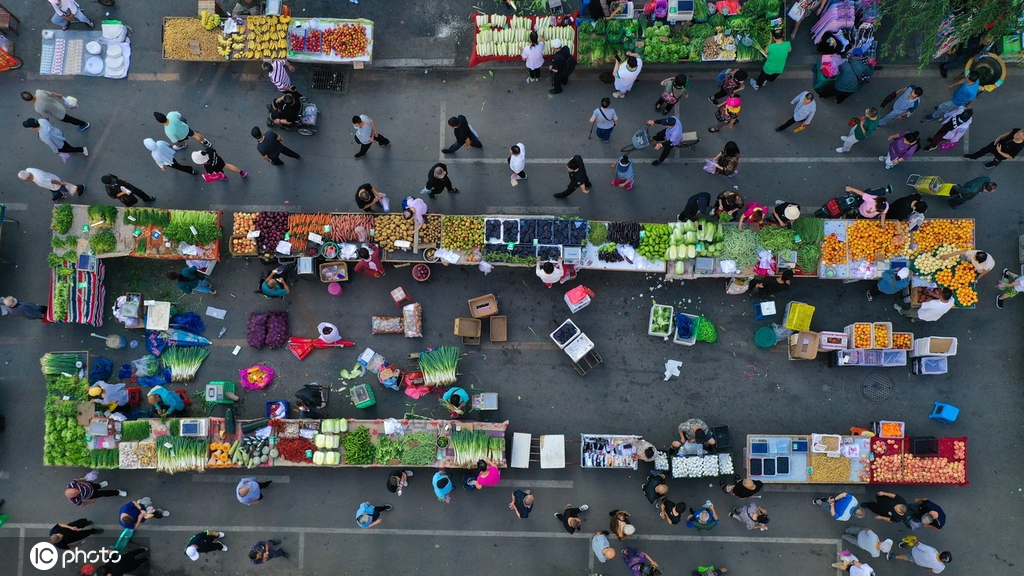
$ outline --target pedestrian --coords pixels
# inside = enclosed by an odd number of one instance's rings
[[[882,491],[877,491],[875,502],[866,502],[861,506],[875,513],[878,520],[884,520],[893,523],[901,523],[907,513],[907,505],[905,499],[895,493]]]
[[[913,511],[908,516],[911,529],[916,529],[918,525],[922,525],[933,530],[941,530],[945,524],[946,516],[942,508],[927,499],[921,498],[914,499],[916,505]],[[1008,275],[1012,274],[1014,280],[1020,276],[1010,273],[1008,269],[1004,269],[1003,274],[1005,278],[1009,278]],[[1019,289],[1014,292],[1024,290],[1024,288]]]
[[[158,385],[150,389],[147,393],[147,401],[149,405],[153,406],[153,411],[156,415],[163,416],[174,416],[184,414],[185,410],[185,404],[183,399],[178,394],[167,389],[162,386]]]
[[[531,30],[529,36],[529,43],[524,47],[521,55],[528,70],[527,84],[540,81],[541,69],[544,63],[544,57],[543,52],[545,47],[545,43],[540,41],[536,30]]]
[[[168,167],[193,175],[199,174],[194,168],[178,163],[174,156],[176,151],[164,140],[156,141],[150,138],[146,138],[143,142],[145,147],[151,152],[151,156],[158,167],[165,172]]]
[[[959,107],[946,113],[942,118],[943,122],[937,132],[929,138],[925,151],[932,151],[940,147],[944,150],[953,149],[959,141],[968,131],[973,120],[973,110],[968,108]]]
[[[881,541],[876,533],[869,529],[863,528],[856,526],[850,526],[845,529],[842,539],[868,552],[874,558],[878,558],[881,554],[886,554],[891,550],[893,542],[891,539]]]
[[[904,541],[898,544],[899,548],[904,548],[911,547],[911,553],[895,555],[891,552],[887,554],[887,559],[894,559],[906,561],[928,569],[935,574],[941,573],[945,569],[945,565],[952,562],[952,554],[948,551],[944,551],[940,552],[935,548],[917,541],[913,546]]]
[[[651,162],[653,166],[657,166],[664,162],[669,155],[671,149],[681,144],[683,136],[683,128],[681,120],[676,115],[656,120],[647,120],[647,126],[652,126],[658,124],[666,127],[650,138],[655,144],[654,148],[661,151],[659,158]]]
[[[980,87],[979,74],[972,70],[961,82],[955,82],[947,87],[948,90],[957,87],[950,99],[941,103],[929,114],[924,119],[924,121],[931,121],[943,116],[948,112],[959,107],[966,107],[970,105],[977,96]]]
[[[818,91],[819,96],[825,99],[836,97],[836,103],[840,104],[855,93],[862,85],[868,81],[873,74],[874,68],[861,58],[850,60],[844,60],[840,66],[832,84]]]
[[[244,179],[248,173],[235,165],[226,162],[213,147],[210,141],[200,137],[204,149],[192,153],[191,158],[195,164],[203,166],[205,173],[214,177],[210,178],[204,177],[207,181],[223,180],[227,180],[227,176],[223,174],[225,169],[239,174]]]
[[[302,103],[300,99],[302,95],[297,92],[283,94],[283,95],[276,98],[267,106],[269,114],[267,121],[267,127],[271,128],[278,126],[287,129],[298,126],[301,122]]]
[[[615,111],[611,106],[611,100],[605,96],[600,103],[600,107],[595,109],[590,119],[596,129],[597,136],[605,143],[609,141],[611,134],[617,123],[618,117]]]
[[[381,512],[393,510],[390,504],[379,506],[373,505],[368,501],[360,504],[356,514],[356,519],[357,525],[361,528],[371,528],[378,525],[382,522]]]
[[[152,501],[148,496],[144,498],[126,503],[119,511],[119,524],[122,528],[127,529],[138,530],[147,519],[161,519],[169,516],[171,512],[154,507]]]
[[[510,154],[507,161],[512,174],[510,178],[510,184],[514,187],[518,185],[518,180],[523,179],[524,181],[527,177],[525,170],[526,157],[525,148],[523,143],[518,143],[510,147]]]
[[[16,298],[12,296],[6,296],[0,303],[0,315],[7,316],[5,315],[20,316],[30,319],[45,319],[45,315],[49,307],[26,301],[20,301]]]
[[[397,494],[397,496],[401,496],[404,487],[408,486],[408,478],[414,476],[414,471],[407,469],[402,470],[395,470],[390,473],[387,480],[386,487],[389,492]]]
[[[423,191],[429,193],[429,197],[432,199],[446,190],[450,193],[460,193],[459,189],[453,187],[451,181],[448,176],[447,167],[445,163],[437,163],[428,170],[428,179]]]
[[[379,256],[379,248],[372,245],[361,246],[357,251],[357,256],[360,260],[354,265],[353,273],[363,272],[366,276],[373,278],[378,278],[386,274],[381,260]],[[411,470],[408,475],[412,475]]]
[[[609,531],[597,531],[591,540],[591,544],[592,550],[599,562],[603,564],[608,560],[613,559],[616,554],[615,550],[611,547],[608,537]]]
[[[567,504],[563,512],[554,514],[555,518],[558,519],[569,534],[575,534],[581,530],[582,520],[579,516],[580,513],[589,509],[589,506],[584,504],[578,507]]]
[[[250,132],[252,137],[257,140],[257,149],[265,161],[277,166],[284,164],[280,157],[281,154],[298,160],[301,156],[283,144],[283,137],[269,130],[264,135],[258,127],[253,127]]]
[[[184,149],[188,143],[188,139],[198,134],[188,126],[187,122],[178,111],[172,111],[165,114],[158,112],[154,112],[154,117],[159,123],[163,125],[166,137],[172,148],[176,151]],[[201,141],[203,136],[199,135],[196,139]]]
[[[718,100],[724,97],[734,97],[746,87],[745,83],[748,78],[747,72],[741,69],[725,69],[716,76],[716,84],[720,89],[713,95],[708,97],[708,101],[714,105],[719,106]]]
[[[733,484],[730,484],[723,478],[719,480],[719,484],[723,492],[732,494],[742,499],[748,499],[760,492],[763,486],[763,482],[749,478],[745,478],[735,475]]]
[[[787,291],[791,287],[794,274],[793,269],[785,269],[779,276],[757,277],[749,283],[749,294],[761,299],[772,298],[779,292]]]
[[[664,90],[655,105],[655,111],[667,116],[680,99],[689,97],[689,82],[686,74],[681,74],[664,79],[660,84]]]
[[[948,260],[949,258],[958,257],[964,261],[971,263],[977,274],[977,279],[979,279],[993,270],[995,265],[994,259],[988,253],[978,250],[967,250],[950,253],[940,256],[940,260]]]
[[[364,211],[370,213],[374,212],[374,206],[380,206],[384,213],[390,213],[389,201],[386,195],[378,190],[375,186],[369,183],[365,183],[358,187],[355,198],[358,207]]]
[[[41,117],[51,121],[60,121],[75,125],[80,132],[89,129],[90,123],[71,116],[67,114],[66,97],[62,94],[39,89],[34,94],[26,91],[21,93],[21,97],[24,101],[34,103],[34,109]]]
[[[923,202],[921,193],[914,192],[889,203],[889,209],[887,213],[888,219],[896,221],[906,221],[911,220],[912,215],[916,213],[921,215],[922,219],[928,208],[927,202]]]
[[[635,175],[632,162],[627,155],[624,154],[619,157],[617,161],[613,163],[614,173],[615,174],[611,184],[618,187],[627,190],[633,189]]]
[[[556,38],[551,41],[551,46],[555,51],[549,69],[552,74],[552,87],[548,92],[552,94],[559,94],[568,83],[569,78],[571,74],[575,69],[577,61],[572,55],[570,48],[564,45],[560,39]]]
[[[627,52],[625,62],[616,58],[616,63],[613,70],[615,92],[611,93],[613,97],[623,99],[632,88],[643,67],[643,62],[638,53],[632,52]]]
[[[889,137],[890,144],[887,155],[879,156],[878,160],[885,163],[886,170],[890,169],[903,162],[910,159],[919,150],[920,144],[918,131],[894,134]]]
[[[270,80],[279,91],[283,93],[296,93],[297,91],[290,78],[289,72],[294,72],[295,68],[291,63],[284,59],[275,59],[271,61],[262,63],[262,69],[267,73]]]
[[[705,217],[709,215],[711,200],[710,194],[705,192],[700,192],[689,197],[684,208],[677,217],[677,221],[684,222],[696,221],[700,217]]]
[[[72,547],[78,547],[84,539],[94,534],[101,534],[104,530],[97,528],[87,528],[94,523],[82,517],[68,524],[60,523],[53,526],[49,533],[49,542],[57,548],[61,550],[67,550]]]
[[[65,139],[62,131],[53,126],[52,123],[44,118],[37,119],[33,118],[28,118],[23,122],[23,126],[37,132],[40,140],[45,144],[66,163],[69,158],[71,153],[81,153],[87,157],[88,155],[88,147],[81,147],[71,146]]]
[[[795,220],[799,218],[801,214],[801,208],[799,204],[788,202],[781,202],[777,201],[776,205],[768,216],[766,217],[766,221],[770,221],[775,223],[782,227],[789,228]]]
[[[819,17],[825,4],[820,0],[796,0],[788,12],[788,17],[795,22],[793,30],[791,34],[791,39],[795,37],[802,21],[812,12],[816,10]]]
[[[218,539],[225,537],[225,533],[213,530],[205,530],[202,532],[198,533],[191,537],[184,551],[186,555],[193,561],[197,561],[202,553],[206,553],[216,551],[227,551],[229,548]]]
[[[360,145],[360,149],[353,157],[360,158],[366,154],[373,142],[377,142],[382,147],[390,146],[390,141],[377,131],[374,120],[363,113],[352,117],[352,122],[354,130],[354,136],[356,143]]]
[[[738,96],[730,96],[726,101],[719,106],[715,113],[715,118],[719,125],[708,128],[708,132],[713,133],[718,133],[723,125],[727,125],[732,129],[738,122],[738,118],[742,105],[742,99]]]
[[[243,477],[236,486],[236,497],[238,501],[248,506],[256,504],[263,499],[262,489],[269,487],[274,482],[271,480],[260,482],[253,477]]]
[[[866,219],[873,219],[880,216],[880,226],[884,227],[885,219],[889,206],[883,194],[872,194],[877,190],[863,191],[851,186],[845,186],[845,192],[856,194],[859,198],[857,209],[860,217]]]
[[[721,576],[728,572],[728,568],[724,567],[716,567],[712,565],[710,566],[698,566],[697,570],[692,571],[690,576]]]
[[[213,289],[208,277],[205,273],[199,271],[196,266],[189,266],[182,269],[178,273],[171,272],[167,274],[167,278],[176,281],[178,288],[186,294],[191,294],[193,291],[201,293],[215,295],[217,292]]]
[[[660,576],[662,572],[657,562],[647,554],[631,547],[627,547],[621,550],[624,562],[631,572],[631,576]]]
[[[51,173],[35,168],[27,168],[18,172],[18,178],[25,182],[32,182],[43,189],[51,191],[51,197],[54,202],[73,196],[83,196],[86,186],[72,184]]]
[[[491,487],[495,486],[500,482],[501,476],[501,472],[496,462],[488,458],[477,461],[477,467],[478,473],[475,479],[470,477],[468,481],[464,481],[465,488],[470,491],[483,489],[485,487]]]
[[[120,201],[124,206],[129,207],[136,205],[140,199],[146,202],[152,202],[157,199],[149,195],[139,188],[113,174],[107,174],[101,177],[101,181],[104,185],[107,195],[111,198]]]
[[[984,51],[983,39],[987,33],[981,32],[959,42],[956,50],[951,53],[947,53],[946,60],[939,67],[940,76],[947,79],[948,71],[953,70],[959,72],[962,76],[965,65],[968,61]]]
[[[585,194],[589,194],[592,185],[587,175],[585,165],[581,156],[577,154],[570,159],[567,163],[567,169],[569,176],[569,183],[565,191],[552,195],[556,198],[563,199],[569,196],[579,189]]]
[[[875,286],[871,287],[866,293],[866,297],[868,301],[881,294],[894,295],[899,294],[910,285],[910,271],[905,266],[897,269],[890,268],[882,273]]]
[[[99,567],[96,571],[96,576],[128,576],[150,560],[147,554],[149,548],[142,547],[126,552],[120,554],[117,561],[111,561]]]
[[[884,108],[890,102],[892,102],[892,110],[878,122],[879,127],[883,127],[896,120],[906,118],[912,115],[918,108],[920,104],[920,99],[924,92],[923,88],[910,84],[891,93],[882,101],[880,108]]]
[[[528,518],[533,506],[535,499],[530,490],[517,490],[512,492],[512,499],[509,504],[509,509],[513,511],[519,519],[524,519]]]
[[[95,503],[98,498],[118,496],[123,497],[127,496],[127,491],[116,489],[105,489],[108,484],[107,480],[98,483],[89,479],[90,474],[85,477],[73,479],[68,484],[63,495],[73,504],[77,506],[87,506]]]
[[[919,294],[918,299],[920,307],[903,309],[897,302],[893,307],[902,315],[914,321],[923,321],[930,322],[937,321],[954,306],[953,291],[948,288],[924,288]]]
[[[700,531],[710,530],[719,524],[719,518],[712,502],[708,499],[704,504],[700,510],[695,512],[691,507],[686,524],[687,528],[694,528]]]
[[[875,576],[875,571],[867,564],[861,562],[854,557],[847,557],[842,561],[830,565],[834,568],[841,571],[847,571],[850,576]]]
[[[271,539],[257,541],[250,547],[249,558],[252,564],[258,565],[278,557],[289,558],[289,554],[283,550],[275,547],[280,545],[282,540]]]
[[[768,207],[753,201],[746,203],[743,213],[738,223],[738,229],[742,231],[744,222],[749,222],[760,226],[764,221],[766,216],[769,212]]]
[[[619,541],[623,541],[629,536],[635,533],[635,528],[630,521],[630,512],[623,510],[613,510],[609,512],[610,520],[610,532],[615,534]]]
[[[1002,309],[1004,300],[1015,297],[1024,290],[1024,278],[1019,275],[1012,272],[1008,269],[1004,269],[1000,279],[995,286],[1001,292],[997,295],[996,302],[997,308]]]
[[[797,95],[791,100],[790,104],[795,106],[792,116],[785,122],[774,130],[777,132],[782,132],[794,124],[802,123],[794,129],[794,133],[800,132],[809,127],[816,111],[816,104],[813,93],[809,91],[804,91]]]
[[[737,144],[733,141],[728,141],[717,155],[712,159],[706,159],[705,162],[704,170],[712,174],[723,175],[731,178],[738,174],[738,165],[740,158],[740,151]]]
[[[842,492],[836,495],[823,498],[817,498],[813,499],[812,504],[828,512],[836,520],[846,522],[852,517],[863,518],[865,514],[864,510],[858,504],[858,500],[852,495],[846,492]]]
[[[675,503],[667,498],[661,498],[657,504],[660,510],[659,516],[671,525],[677,525],[682,521],[683,515],[686,511],[686,506],[684,502]]]
[[[954,209],[972,199],[982,191],[990,193],[995,192],[998,188],[996,183],[991,181],[988,177],[977,177],[961,185],[954,185],[950,190],[949,198],[947,202],[950,207]]]
[[[750,83],[755,91],[776,80],[779,75],[784,71],[787,60],[792,48],[791,43],[785,39],[785,34],[783,29],[773,29],[771,35],[771,40],[766,49],[766,60],[761,72],[756,80],[751,78]]]
[[[472,147],[479,148],[483,147],[479,139],[478,134],[463,115],[459,115],[449,118],[447,123],[453,130],[456,142],[447,148],[442,149],[443,154],[450,154],[454,153],[462,147],[468,149]]]
[[[766,510],[755,502],[749,502],[738,508],[734,508],[729,516],[734,519],[743,523],[748,531],[755,529],[762,531],[768,530],[767,524],[770,520]]]
[[[853,145],[871,136],[879,125],[878,110],[874,107],[865,109],[865,115],[856,119],[847,136],[840,137],[844,143],[841,147],[834,149],[838,153],[844,153],[849,152]]]
[[[451,497],[451,493],[454,489],[454,485],[449,474],[442,468],[433,475],[432,480],[432,485],[435,495],[439,501],[446,503],[450,503]]]
[[[964,158],[974,159],[978,159],[989,154],[993,154],[993,159],[985,164],[985,167],[990,169],[995,167],[1005,160],[1011,160],[1016,157],[1024,146],[1024,131],[1018,128],[1014,128],[1009,131],[1004,133],[999,136],[992,142],[983,147],[974,153],[964,154]]]
[[[51,20],[53,24],[62,26],[62,30],[67,30],[70,24],[76,20],[86,24],[91,28],[95,28],[95,24],[82,12],[76,0],[48,0],[54,10],[55,13]]]
[[[648,476],[642,487],[642,489],[649,502],[657,506],[657,502],[661,499],[668,493],[667,476],[667,472],[655,473],[652,471]]]

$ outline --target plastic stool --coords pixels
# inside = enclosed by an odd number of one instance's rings
[[[337,296],[341,295],[343,291],[342,287],[339,282],[331,282],[328,286],[328,290],[329,294],[333,296]]]
[[[125,389],[128,396],[128,405],[135,405],[141,403],[141,387],[129,387]]]
[[[183,401],[186,406],[191,406],[192,402],[188,395],[187,391],[184,389],[178,389],[174,391],[178,396],[182,398]]]
[[[934,404],[933,412],[929,416],[930,419],[937,421],[943,424],[952,424],[957,418],[960,410],[955,406],[936,401]]]
[[[412,300],[403,287],[399,286],[390,292],[391,297],[396,305],[399,307],[402,307],[407,304],[412,303]]]
[[[769,349],[775,346],[778,342],[778,338],[773,328],[765,326],[758,329],[755,333],[754,338],[754,342],[757,347],[761,349]]]

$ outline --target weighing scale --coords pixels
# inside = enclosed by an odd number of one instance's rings
[[[564,8],[561,0],[548,0],[549,11],[553,15],[560,15],[564,13]]]
[[[566,264],[576,265],[582,260],[582,248],[575,246],[565,246],[562,251],[563,261]]]
[[[353,404],[359,409],[368,408],[375,405],[375,397],[372,388],[367,384],[360,384],[350,389],[350,393]]]
[[[99,260],[90,254],[82,254],[78,256],[77,271],[96,273]]]
[[[223,400],[224,396],[224,388],[222,384],[208,384],[206,387],[205,397],[207,402],[218,402]]]
[[[209,419],[182,419],[180,422],[180,436],[185,437],[207,437],[209,432]]]

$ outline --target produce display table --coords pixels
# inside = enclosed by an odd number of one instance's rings
[[[236,25],[233,19],[227,19],[219,27],[205,28],[200,17],[180,17],[164,16],[162,27],[162,57],[166,60],[195,61],[228,61],[233,60],[256,61],[267,59],[285,59],[288,55],[288,27],[291,20],[289,16],[268,15],[262,16],[239,15],[234,18],[241,22]]]
[[[471,16],[474,22],[474,43],[470,63],[471,67],[487,61],[521,62],[523,49],[529,44],[530,31],[537,30],[540,41],[544,43],[543,53],[546,60],[550,60],[556,51],[551,44],[553,39],[559,39],[564,46],[568,46],[573,55],[577,55],[576,30],[574,23],[575,13],[570,16],[507,16],[498,14],[490,15],[477,13]]]
[[[871,451],[874,457],[870,471],[872,484],[925,485],[951,484],[961,486],[967,485],[966,459],[967,437],[943,438],[931,438],[902,438],[894,439],[872,438],[871,443]]]
[[[672,478],[694,478],[705,477],[730,476],[734,475],[734,466],[731,454],[725,453],[690,455],[678,455],[669,459]]]
[[[104,279],[106,266],[101,262],[97,262],[95,271],[78,270],[72,263],[50,269],[50,279],[46,318],[48,322],[62,323],[66,322],[94,326],[101,326],[103,322],[103,305],[105,294]]]
[[[290,22],[288,59],[292,61],[323,63],[357,63],[357,68],[372,61],[373,45],[373,22],[365,19],[295,18]]]
[[[637,459],[637,445],[643,438],[635,435],[591,434],[581,434],[581,467],[586,468],[629,469],[636,470],[638,466]]]

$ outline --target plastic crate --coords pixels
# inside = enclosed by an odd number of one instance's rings
[[[887,349],[892,348],[892,341],[893,327],[891,322],[874,322],[872,325],[872,347],[876,349]],[[879,327],[883,328],[887,337],[885,338],[879,338],[877,332]]]
[[[944,374],[948,372],[948,364],[947,357],[943,356],[939,357],[923,357],[915,359],[912,368],[913,374],[928,375]]]
[[[848,348],[849,337],[844,333],[823,331],[819,333],[819,351],[844,350]]]
[[[700,320],[698,316],[683,313],[679,313],[690,318],[693,323],[693,336],[689,339],[679,339],[678,332],[675,328],[673,319],[673,328],[672,333],[673,339],[673,343],[686,346],[691,346],[695,344],[696,340],[696,335]]]
[[[908,362],[908,358],[907,351],[904,350],[889,349],[885,350],[882,350],[882,366],[888,367],[901,366],[906,366]]]
[[[915,338],[911,357],[925,357],[954,356],[957,351],[957,337],[934,337]]]
[[[564,349],[569,343],[581,333],[581,331],[571,320],[567,320],[558,326],[550,335],[551,339],[556,343],[560,349]],[[565,339],[560,341],[560,340],[556,338],[556,334],[564,327],[570,327],[572,331],[571,335],[567,335]]]
[[[800,302],[793,301],[787,304],[783,324],[787,329],[799,332],[804,331],[809,331],[813,314],[816,307]]]
[[[872,426],[872,430],[878,438],[894,439],[906,437],[906,427],[905,422],[897,421],[886,421],[882,421],[874,422]],[[900,431],[899,435],[893,436],[887,436],[882,434],[882,424],[895,424],[899,426]]]
[[[674,325],[674,315],[673,317],[674,310],[672,306],[654,304],[651,308],[649,317],[648,332],[649,336],[659,337],[667,339],[673,331]],[[668,310],[670,319],[668,331],[664,332],[656,332],[652,330],[653,322],[653,318],[656,308],[664,308]]]
[[[862,357],[862,365],[867,366],[882,366],[883,354],[881,350],[864,350]]]
[[[893,332],[893,349],[904,350],[909,351],[913,349],[913,333],[905,332]],[[909,344],[904,347],[898,346],[896,343],[896,336],[907,336],[909,340]]]
[[[860,349],[864,350],[874,348],[874,336],[871,323],[865,322],[858,322],[853,324],[852,324],[845,327],[844,331],[848,338],[848,345],[850,349]],[[857,326],[866,326],[870,333],[870,340],[867,347],[859,347],[856,345],[855,330]]]

